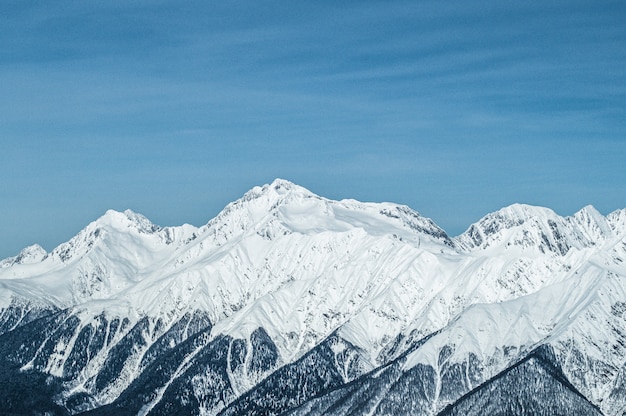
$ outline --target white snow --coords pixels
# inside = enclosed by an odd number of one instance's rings
[[[561,349],[574,334],[592,334],[607,344],[594,347],[580,336],[581,348],[614,367],[624,363],[626,353],[610,354],[610,348],[622,334],[603,333],[613,303],[626,301],[626,242],[626,210],[617,211],[605,217],[589,205],[570,217],[560,217],[550,209],[517,204],[488,215],[452,241],[438,225],[405,206],[388,203],[364,203],[352,200],[332,201],[291,183],[281,180],[251,190],[203,226],[159,227],[133,211],[108,211],[76,236],[47,254],[39,246],[31,246],[17,256],[0,262],[0,310],[16,298],[43,300],[60,308],[75,307],[93,316],[103,311],[136,321],[142,316],[161,317],[168,325],[188,311],[199,309],[208,312],[214,326],[213,335],[224,334],[247,339],[256,328],[262,326],[276,343],[284,364],[296,359],[334,332],[366,352],[373,367],[391,359],[383,353],[398,335],[415,340],[437,331],[441,332],[408,357],[406,368],[422,362],[435,365],[439,350],[446,345],[456,346],[450,360],[464,361],[470,353],[486,358],[496,356],[505,346],[526,349],[545,341]],[[59,372],[65,349],[59,347],[52,372]],[[496,373],[507,361],[502,358],[486,371]],[[597,381],[592,390],[599,401],[604,391]]]

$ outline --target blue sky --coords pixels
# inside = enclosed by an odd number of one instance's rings
[[[0,7],[0,233],[0,259],[36,242],[50,250],[109,209],[134,209],[160,225],[203,224],[252,186],[270,182],[277,177],[288,179],[328,198],[402,202],[434,220],[454,236],[484,215],[515,202],[547,206],[566,216],[591,203],[603,213],[626,207],[626,2],[620,1],[348,1],[344,2],[166,1],[48,2],[7,0]]]

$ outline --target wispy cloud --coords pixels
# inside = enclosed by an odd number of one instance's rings
[[[170,208],[169,194],[200,203],[191,190],[233,196],[223,189],[242,187],[279,176],[314,185],[317,192],[373,200],[397,200],[427,211],[443,225],[460,232],[463,210],[495,208],[516,196],[547,205],[579,205],[581,201],[607,207],[624,205],[624,134],[626,127],[626,37],[622,22],[626,7],[622,2],[551,1],[536,3],[510,1],[460,2],[419,1],[290,3],[278,2],[176,2],[164,0],[148,3],[117,1],[96,4],[81,2],[11,2],[0,7],[0,76],[2,80],[0,138],[11,146],[0,153],[0,193],[11,196],[0,209],[0,224],[9,241],[25,229],[11,226],[20,205],[54,206],[63,223],[73,221],[53,199],[71,192],[75,204],[99,201],[103,208],[132,204]],[[561,189],[581,189],[579,196]],[[17,249],[0,248],[7,256]]]

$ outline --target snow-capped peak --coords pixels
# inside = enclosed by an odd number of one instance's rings
[[[108,210],[98,219],[93,223],[97,226],[111,227],[119,230],[132,229],[145,233],[153,233],[162,230],[160,226],[154,224],[144,216],[129,209],[121,212],[113,210]]]
[[[202,229],[202,233],[207,233],[213,237],[218,245],[223,244],[251,231],[267,238],[277,235],[286,235],[294,232],[302,234],[320,233],[325,231],[342,232],[357,228],[373,235],[394,235],[398,238],[405,238],[409,241],[419,241],[419,235],[426,234],[428,238],[449,246],[453,245],[446,233],[431,220],[422,216],[408,207],[390,203],[366,203],[353,200],[345,200],[337,201],[323,198],[304,188],[282,179],[276,179],[270,184],[254,187],[238,200],[226,206],[222,212]]]
[[[523,248],[539,245],[543,241],[548,239],[547,230],[549,235],[556,234],[555,239],[560,236],[558,223],[562,222],[562,218],[550,209],[523,204],[514,204],[487,215],[477,222],[471,225],[468,230],[456,238],[457,245],[463,250],[470,251],[477,249],[484,249],[502,244],[509,246],[519,246]],[[568,250],[563,247],[557,249],[563,254]]]
[[[213,237],[216,243],[220,245],[246,232],[276,216],[277,209],[291,200],[301,200],[307,198],[315,198],[319,201],[324,200],[304,188],[282,179],[276,179],[272,183],[254,187],[248,191],[239,199],[230,203],[214,218],[201,228],[200,233],[203,234],[207,233]]]
[[[34,244],[21,250],[17,256],[5,259],[0,262],[0,268],[8,267],[13,265],[20,264],[27,264],[36,263],[42,261],[46,257],[47,253],[39,244]]]
[[[517,247],[523,250],[536,249],[542,253],[551,252],[557,255],[564,255],[573,247],[581,249],[595,246],[618,234],[611,229],[619,228],[618,223],[619,214],[612,214],[611,219],[607,219],[592,206],[588,205],[569,217],[561,217],[550,209],[519,204],[515,204],[486,216],[476,223],[470,226],[466,232],[456,238],[456,243],[461,250],[470,251],[499,247],[509,248]]]
[[[240,206],[246,204],[274,207],[281,202],[288,199],[299,198],[304,198],[315,197],[321,199],[318,195],[316,195],[305,188],[286,180],[277,178],[270,184],[266,184],[262,186],[256,186],[248,191],[238,200],[228,205],[227,208]]]
[[[622,236],[626,235],[626,208],[624,209],[617,210],[611,213],[607,216],[607,220],[611,228],[616,236]]]
[[[610,225],[605,217],[592,206],[589,205],[576,212],[573,216],[568,218],[577,233],[587,246],[599,243],[613,235]]]
[[[102,216],[89,224],[70,240],[56,247],[51,253],[52,257],[57,257],[64,262],[83,256],[94,248],[98,242],[108,233],[127,233],[133,231],[146,233],[149,230],[155,231],[159,228],[150,223],[147,219],[129,210],[124,212],[120,212],[113,210],[107,210]]]
[[[360,358],[353,376],[372,368],[406,360],[401,370],[411,371],[417,363],[433,367],[433,386],[457,372],[469,390],[522,356],[525,350],[547,339],[556,346],[573,334],[593,333],[593,346],[582,336],[576,336],[594,359],[615,355],[597,368],[619,371],[624,362],[624,336],[621,330],[626,314],[624,281],[626,258],[626,242],[613,238],[626,226],[626,209],[604,217],[589,205],[570,217],[561,217],[549,209],[516,203],[484,217],[453,242],[433,221],[404,205],[326,199],[288,181],[278,179],[269,184],[252,188],[199,230],[192,226],[160,227],[134,211],[108,211],[48,255],[38,246],[30,246],[16,257],[0,263],[0,310],[19,298],[23,304],[40,299],[53,310],[64,309],[62,330],[47,328],[52,336],[31,348],[36,357],[19,365],[66,377],[65,369],[76,367],[73,392],[85,387],[101,403],[111,403],[145,367],[138,367],[145,357],[165,357],[163,363],[189,348],[193,349],[169,376],[182,379],[196,362],[205,366],[202,354],[223,351],[229,379],[239,394],[252,387],[267,370],[253,376],[234,371],[245,360],[257,359],[252,335],[262,330],[275,352],[277,365],[291,365],[335,334],[353,346]],[[114,377],[114,390],[100,389],[96,372],[107,375],[118,362],[125,366]],[[436,391],[433,400],[433,412],[453,399]],[[331,347],[337,365],[345,367],[351,356]],[[202,336],[192,339],[189,324],[192,315],[201,317],[196,325]],[[185,331],[173,338],[162,335],[168,328]],[[213,381],[203,387],[194,377],[191,385],[218,391]],[[97,339],[101,339],[102,354],[90,355]],[[207,346],[224,342],[225,350],[202,350]],[[112,322],[124,322],[118,336]],[[74,358],[87,351],[85,365]],[[165,398],[169,383],[155,397]],[[107,317],[111,323],[91,327]],[[204,366],[200,373],[212,379]],[[175,354],[164,353],[180,346]],[[614,382],[606,379],[600,387]]]
[[[197,234],[197,228],[187,224],[176,227],[162,227],[155,224],[142,215],[128,209],[122,212],[109,210],[96,220],[90,223],[69,241],[58,246],[49,254],[53,257],[57,258],[64,262],[84,256],[98,246],[100,242],[106,240],[107,253],[128,251],[127,243],[142,250],[149,247],[151,251],[167,245],[181,245],[194,238]]]
[[[484,217],[479,223],[486,225],[491,225],[491,227],[486,227],[485,230],[487,233],[492,234],[502,228],[510,228],[517,226],[534,219],[550,219],[554,220],[560,217],[552,210],[548,208],[516,203],[501,209]]]
[[[278,195],[285,195],[289,193],[294,193],[302,195],[313,196],[317,196],[307,189],[292,182],[281,178],[277,178],[270,184],[266,184],[262,186],[256,186],[246,193],[246,195],[261,195],[271,193]]]
[[[515,220],[521,222],[534,218],[541,217],[553,218],[558,216],[554,211],[548,208],[526,204],[516,203],[498,210],[496,213],[488,215],[488,217],[495,214],[497,216],[501,218]]]

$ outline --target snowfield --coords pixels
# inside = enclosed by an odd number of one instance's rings
[[[251,189],[204,226],[159,227],[138,213],[108,211],[67,242],[48,253],[36,245],[0,262],[0,348],[9,376],[35,374],[53,376],[41,402],[29,410],[98,414],[123,410],[130,414],[386,414],[478,414],[474,402],[505,410],[514,405],[489,399],[520,382],[520,402],[542,414],[560,403],[563,413],[620,415],[626,412],[626,209],[604,216],[589,205],[570,217],[560,217],[550,209],[516,204],[486,216],[453,239],[432,221],[402,204],[328,200],[286,180]],[[538,403],[524,386],[535,379],[554,396]],[[10,409],[25,410],[8,398],[0,404]]]

